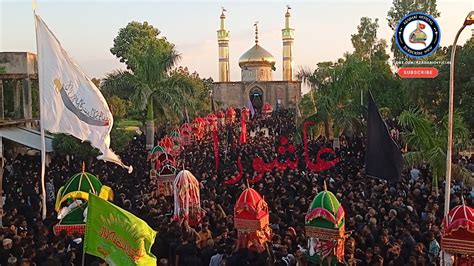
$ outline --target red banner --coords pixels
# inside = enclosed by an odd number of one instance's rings
[[[247,129],[245,119],[244,117],[241,117],[241,127],[240,140],[240,144],[245,144],[247,141]]]
[[[217,127],[213,127],[212,134],[214,147],[214,151],[215,163],[216,174],[218,174],[219,160],[219,151],[218,147],[219,143],[219,139],[217,129]]]
[[[243,176],[243,166],[240,158],[239,156],[237,163],[238,168],[239,172],[237,175],[228,180],[224,181],[224,184],[228,185],[232,185],[235,184],[241,180]]]
[[[310,171],[317,172],[321,172],[329,169],[336,165],[340,160],[340,158],[336,158],[330,161],[328,161],[321,159],[321,155],[325,153],[331,153],[331,154],[335,155],[335,151],[330,148],[323,148],[319,150],[316,156],[316,163],[311,162],[313,161],[309,158],[309,152],[307,134],[308,127],[317,123],[311,121],[307,121],[304,123],[303,138],[304,144],[305,162],[307,167]]]

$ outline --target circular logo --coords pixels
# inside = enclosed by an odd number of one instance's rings
[[[397,45],[402,52],[407,55],[414,58],[420,58],[425,57],[435,52],[439,45],[441,36],[440,28],[435,19],[431,16],[427,14],[419,12],[411,13],[400,20],[395,32],[395,38]]]

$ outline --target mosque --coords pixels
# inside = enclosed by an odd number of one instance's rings
[[[274,107],[296,108],[301,98],[301,82],[293,79],[293,54],[294,30],[290,26],[290,9],[288,6],[285,16],[285,25],[282,31],[283,53],[283,72],[282,79],[277,81],[273,80],[273,73],[276,69],[276,60],[270,53],[259,44],[258,35],[258,26],[256,22],[255,26],[255,44],[239,58],[239,66],[241,69],[241,81],[231,81],[229,73],[229,32],[225,27],[225,23],[226,17],[223,9],[220,19],[220,28],[217,32],[219,62],[219,81],[213,84],[213,98],[217,105],[223,108],[232,107],[240,108],[248,105],[250,101],[256,110],[260,110],[265,102],[269,103]]]

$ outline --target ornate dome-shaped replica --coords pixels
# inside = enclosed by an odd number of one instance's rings
[[[472,262],[474,262],[474,209],[464,204],[457,206],[450,210],[447,216],[443,219],[441,245],[442,249],[450,253],[455,254],[464,258],[457,257],[456,260],[464,260],[468,259]],[[473,264],[465,264],[469,266]]]
[[[317,194],[310,205],[310,206],[305,218],[305,225],[306,235],[310,238],[309,243],[309,249],[308,256],[310,261],[317,263],[321,263],[324,259],[328,259],[330,265],[335,265],[336,261],[341,261],[344,256],[345,226],[345,213],[343,208],[333,193],[325,189],[325,190]]]
[[[59,212],[61,208],[61,205],[69,199],[77,199],[88,200],[89,193],[99,196],[107,200],[113,200],[113,195],[112,191],[109,187],[105,186],[101,183],[97,177],[87,172],[83,171],[72,176],[58,191],[56,199],[55,210]]]
[[[273,68],[276,62],[275,58],[266,50],[261,46],[257,44],[255,44],[255,45],[243,54],[239,59],[239,66],[242,68],[246,66],[268,66]]]
[[[177,174],[173,183],[174,199],[174,219],[180,222],[184,220],[188,221],[189,225],[193,226],[201,223],[202,213],[200,202],[200,187],[199,182],[191,172],[187,170],[182,170]]]
[[[258,192],[251,188],[246,188],[239,197],[234,207],[234,224],[238,231],[238,237],[239,247],[244,248],[248,248],[261,253],[265,248],[265,242],[270,239],[272,232],[269,226],[269,214],[268,205]]]
[[[335,196],[332,192],[328,191],[323,191],[318,193],[311,203],[310,208],[306,217],[306,221],[307,225],[312,225],[324,228],[332,229],[336,229],[343,228],[345,223],[344,214],[344,210]]]
[[[105,200],[112,201],[113,199],[113,192],[111,188],[102,184],[95,176],[84,171],[84,165],[82,172],[74,175],[59,189],[56,200],[55,209],[58,213],[59,223],[53,226],[54,235],[59,235],[61,231],[66,231],[69,235],[73,235],[75,233],[84,234],[85,228],[85,220],[89,194],[94,194]]]

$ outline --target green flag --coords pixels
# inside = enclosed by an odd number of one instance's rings
[[[147,223],[128,212],[111,203],[100,198],[92,194],[89,194],[84,249],[86,253],[102,258],[110,265],[156,265],[156,258],[150,251],[152,245],[155,239],[156,232],[149,227]]]

